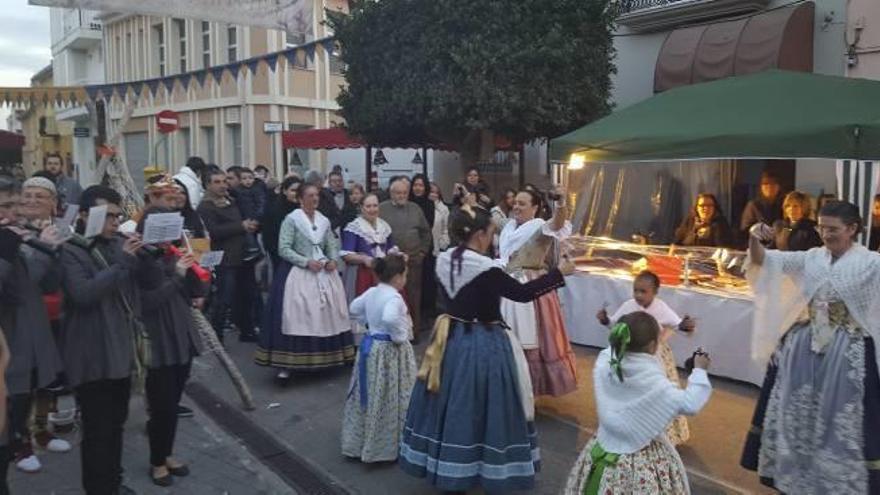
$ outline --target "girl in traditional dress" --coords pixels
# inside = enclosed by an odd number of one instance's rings
[[[379,203],[378,196],[374,193],[369,193],[363,198],[360,216],[344,227],[342,234],[342,249],[340,253],[346,264],[344,273],[346,298],[350,302],[370,288],[376,285],[377,281],[372,265],[376,259],[384,257],[394,246],[391,237],[391,226],[379,217]]]
[[[361,342],[344,411],[342,438],[342,452],[345,456],[357,458],[366,463],[397,460],[399,444],[409,402],[416,375],[416,365],[413,350],[409,341],[412,330],[412,323],[401,293],[406,281],[406,262],[402,255],[392,254],[384,258],[377,258],[372,265],[380,284],[369,289],[350,304],[351,317],[367,327],[368,332]]]
[[[818,227],[824,246],[800,252],[782,252],[765,249],[760,242],[772,240],[774,230],[762,223],[752,227],[749,251],[751,266],[747,273],[756,297],[755,325],[770,330],[787,331],[777,343],[771,338],[753,342],[753,352],[769,358],[769,364],[742,458],[742,466],[757,471],[763,483],[785,493],[803,495],[831,493],[838,494],[880,494],[880,382],[876,344],[880,331],[880,255],[853,242],[863,227],[859,209],[848,202],[828,202],[819,212]]]
[[[523,284],[505,273],[493,259],[484,255],[492,244],[494,229],[488,211],[464,206],[452,215],[452,234],[463,241],[459,247],[440,253],[435,273],[450,298],[448,313],[438,317],[431,342],[425,354],[412,395],[401,442],[400,465],[409,474],[424,478],[441,490],[463,491],[479,485],[491,493],[507,493],[512,490],[532,488],[540,459],[534,425],[534,408],[530,380],[521,346],[501,321],[500,306],[502,296],[522,303],[533,300],[564,285],[563,275],[574,272],[574,266],[567,260],[547,274]]]
[[[677,452],[665,438],[664,432],[672,419],[681,414],[696,415],[708,401],[712,390],[706,372],[710,362],[707,355],[699,352],[694,358],[694,369],[684,390],[669,381],[655,356],[659,343],[660,327],[654,317],[642,310],[623,316],[613,328],[609,340],[610,346],[599,353],[594,368],[593,377],[599,424],[598,432],[582,451],[566,483],[564,495],[633,494],[658,495],[690,493],[685,468]]]
[[[686,315],[683,319],[663,301],[656,297],[660,287],[660,279],[653,272],[643,271],[635,278],[633,286],[633,298],[623,303],[613,315],[609,318],[604,307],[597,315],[598,320],[606,326],[619,321],[623,316],[636,311],[643,311],[654,317],[660,325],[661,331],[657,356],[664,368],[667,377],[674,385],[679,386],[679,378],[674,356],[668,342],[669,338],[673,336],[676,329],[689,333],[695,330],[695,321]],[[687,421],[684,416],[677,416],[669,425],[666,432],[668,440],[674,445],[682,444],[689,439],[689,430]]]
[[[516,334],[525,351],[528,362],[535,394],[559,396],[574,391],[577,385],[574,355],[567,334],[558,296],[554,290],[535,301],[524,304],[503,299],[501,309],[504,320]],[[500,262],[508,273],[521,282],[532,280],[547,272],[548,258],[554,239],[563,240],[571,234],[571,224],[565,220],[565,207],[558,208],[550,222],[535,217],[541,207],[540,195],[532,191],[521,191],[516,197],[513,209],[513,218],[502,230],[499,239]]]
[[[285,219],[281,227],[278,252],[282,262],[277,270],[270,296],[264,331],[260,332],[260,341],[254,360],[259,365],[280,368],[277,377],[281,380],[289,379],[291,371],[315,371],[353,363],[355,354],[343,284],[336,270],[339,246],[328,219],[318,211],[319,191],[315,184],[303,183],[299,193],[301,208],[293,211]]]

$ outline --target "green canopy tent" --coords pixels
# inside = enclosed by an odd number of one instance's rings
[[[672,89],[620,110],[587,126],[551,140],[550,160],[567,162],[573,153],[583,154],[586,161],[607,162],[622,162],[716,158],[820,158],[866,160],[880,159],[880,81],[827,76],[808,73],[769,70],[764,72]]]

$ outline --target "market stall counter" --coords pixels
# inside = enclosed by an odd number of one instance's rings
[[[684,367],[684,363],[699,346],[712,356],[712,374],[761,386],[766,368],[766,361],[752,356],[752,341],[762,329],[753,328],[754,301],[741,272],[744,253],[720,249],[685,249],[624,243],[607,239],[585,238],[574,241],[574,252],[579,271],[567,278],[565,287],[559,292],[570,340],[577,344],[603,348],[607,346],[608,328],[599,323],[595,314],[604,307],[610,315],[623,303],[632,297],[633,276],[643,269],[651,269],[664,281],[658,296],[681,316],[689,315],[696,320],[697,330],[691,335],[679,331],[669,342],[679,367]]]

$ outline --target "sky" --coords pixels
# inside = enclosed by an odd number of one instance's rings
[[[2,0],[3,12],[0,16],[0,87],[26,87],[30,85],[30,78],[41,69],[51,63],[51,53],[49,11],[47,7],[29,6],[27,0]],[[0,128],[6,129],[6,120],[9,113],[9,107],[0,106]]]

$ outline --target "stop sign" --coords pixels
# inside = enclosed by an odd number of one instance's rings
[[[179,126],[179,117],[176,112],[169,110],[163,110],[156,115],[157,126],[160,133],[167,134],[176,131]]]

